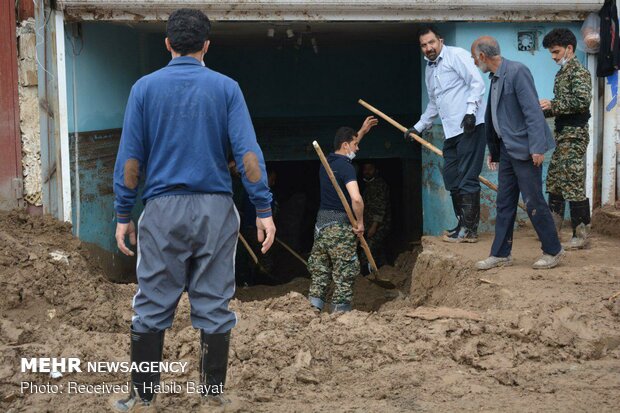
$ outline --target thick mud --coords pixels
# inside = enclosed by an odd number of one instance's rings
[[[305,298],[309,280],[298,277],[287,285],[240,288],[231,304],[238,316],[238,326],[233,330],[227,390],[234,403],[228,410],[253,412],[488,411],[616,411],[620,402],[620,298],[609,299],[620,287],[620,240],[595,234],[589,250],[569,253],[560,268],[538,273],[529,266],[541,251],[530,229],[517,231],[514,242],[515,266],[482,273],[471,270],[474,261],[487,256],[491,239],[485,235],[479,244],[447,245],[434,238],[424,238],[422,252],[401,255],[394,267],[383,267],[380,274],[396,283],[396,290],[384,290],[362,277],[356,281],[354,311],[344,314],[313,313]],[[0,215],[0,291],[0,410],[15,412],[105,412],[112,394],[76,394],[22,391],[22,383],[53,384],[67,388],[70,381],[82,384],[125,384],[130,377],[120,373],[69,373],[55,380],[45,373],[21,373],[21,357],[78,357],[83,361],[128,361],[131,300],[137,286],[110,283],[90,258],[86,248],[70,235],[70,228],[51,219],[13,213]],[[188,382],[198,382],[199,333],[190,326],[188,298],[182,297],[173,327],[166,335],[164,359],[189,362],[187,372],[162,374],[164,382],[181,384],[181,392],[168,391],[157,398],[161,411],[212,411],[183,386]]]

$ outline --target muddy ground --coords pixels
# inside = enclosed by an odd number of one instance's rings
[[[471,270],[474,261],[487,256],[491,239],[485,235],[479,244],[446,245],[434,238],[425,238],[411,279],[416,253],[401,255],[395,266],[382,268],[383,276],[392,279],[399,289],[386,291],[361,278],[356,283],[355,311],[342,315],[315,314],[305,301],[308,279],[299,278],[284,286],[240,288],[232,305],[240,321],[233,334],[227,387],[238,411],[267,412],[553,411],[617,411],[620,404],[620,299],[608,299],[620,289],[620,240],[595,234],[590,250],[570,253],[560,268],[542,272],[529,268],[540,250],[531,230],[524,228],[516,233],[514,253],[516,266],[482,273]],[[71,236],[69,227],[48,219],[13,213],[0,215],[0,388],[0,411],[23,412],[106,412],[109,394],[32,394],[20,391],[21,382],[67,384],[72,380],[82,384],[125,383],[129,377],[123,374],[72,373],[56,380],[43,373],[20,373],[20,357],[80,357],[83,362],[128,360],[130,308],[135,285],[111,284],[94,264],[79,241]],[[188,301],[182,298],[174,326],[166,335],[164,359],[190,362],[187,374],[163,374],[164,381],[197,382],[198,334],[190,325]],[[184,392],[163,394],[159,400],[162,411],[210,411],[200,405],[198,396]]]

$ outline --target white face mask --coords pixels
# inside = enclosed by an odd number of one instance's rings
[[[566,50],[564,56],[561,60],[556,63],[562,67],[565,66],[568,61],[574,56],[568,56],[568,50]]]

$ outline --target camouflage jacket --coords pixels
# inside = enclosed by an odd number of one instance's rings
[[[544,112],[546,117],[551,117],[561,115],[588,113],[592,96],[592,81],[590,72],[579,62],[577,58],[573,58],[557,72],[554,85],[554,99],[551,101],[552,109]]]
[[[364,225],[369,228],[372,223],[376,222],[382,227],[389,226],[391,216],[390,211],[390,199],[388,186],[384,179],[380,177],[375,177],[375,179],[369,182],[365,182],[364,193],[363,191],[364,209]]]

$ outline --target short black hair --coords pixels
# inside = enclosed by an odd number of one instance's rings
[[[419,28],[417,32],[417,36],[418,40],[423,36],[429,33],[431,33],[435,34],[438,39],[439,39],[443,38],[437,29],[435,25],[429,24],[431,25],[424,25]]]
[[[335,151],[339,150],[344,143],[353,141],[357,135],[357,131],[352,128],[348,127],[340,127],[337,131],[334,140],[334,149]]]
[[[166,34],[172,49],[183,56],[203,50],[204,42],[208,39],[211,29],[211,25],[207,16],[199,10],[186,8],[182,8],[171,13],[167,23]]]
[[[546,35],[543,40],[543,47],[546,49],[556,46],[564,47],[565,48],[569,45],[573,45],[573,51],[577,50],[576,49],[577,41],[575,36],[571,30],[564,28],[555,28]]]

